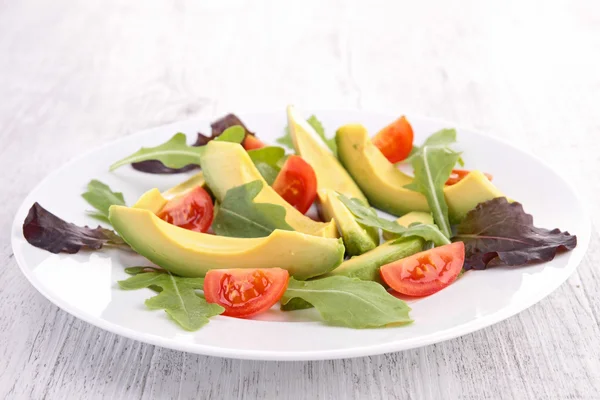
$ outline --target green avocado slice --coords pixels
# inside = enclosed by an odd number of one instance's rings
[[[286,222],[297,231],[311,235],[333,238],[337,238],[338,234],[335,222],[317,222],[302,214],[287,202],[269,186],[256,168],[250,157],[241,145],[234,143],[211,141],[206,145],[206,149],[201,156],[201,162],[205,181],[218,202],[222,202],[226,193],[229,189],[254,181],[260,180],[264,183],[261,192],[255,197],[254,201],[260,203],[267,203],[279,205],[286,209]]]
[[[327,238],[308,235],[292,231],[275,230],[268,237],[251,239],[223,237],[191,231],[168,223],[159,218],[149,209],[112,206],[109,211],[109,219],[114,228],[134,250],[155,264],[178,275],[188,277],[202,277],[211,269],[246,268],[268,268],[277,267],[287,269],[292,276],[298,279],[305,279],[323,274],[332,270],[343,261],[344,247],[340,239]],[[152,198],[159,201],[160,191],[150,191],[144,203],[150,205]],[[154,208],[158,208],[158,202]]]
[[[313,169],[317,177],[317,186],[318,191],[322,189],[329,189],[347,196],[351,198],[356,198],[367,203],[367,199],[358,186],[330,150],[326,147],[313,128],[302,118],[297,113],[293,106],[288,106],[287,110],[288,120],[288,125],[296,153],[302,157]]]
[[[422,251],[424,239],[416,237],[411,237],[403,240],[387,242],[361,255],[353,257],[346,261],[325,276],[331,276],[340,275],[358,278],[362,280],[369,280],[383,283],[379,273],[379,267]]]
[[[338,195],[335,191],[328,189],[321,189],[318,191],[319,205],[319,209],[323,219],[328,221],[332,219],[336,222],[337,227],[340,234],[343,239],[347,254],[353,256],[362,254],[377,247],[379,243],[379,234],[378,229],[371,227],[366,227],[359,224],[353,215],[343,203],[339,200]]]
[[[336,139],[339,159],[363,191],[373,206],[396,216],[401,216],[412,211],[429,212],[429,208],[426,198],[420,193],[405,188],[406,185],[412,182],[412,178],[399,170],[391,163],[387,159],[372,142],[365,127],[359,124],[349,124],[339,128],[336,134]],[[497,188],[479,171],[473,171],[458,183],[444,188],[445,197],[448,204],[450,220],[455,223],[463,219],[467,212],[474,208],[477,204],[498,197],[504,197],[503,193]]]

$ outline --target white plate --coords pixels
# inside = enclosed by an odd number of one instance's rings
[[[113,173],[108,172],[108,165],[144,146],[152,146],[163,142],[176,132],[186,132],[190,141],[197,131],[210,132],[208,120],[180,122],[131,135],[77,158],[49,176],[27,196],[15,217],[12,232],[12,245],[16,259],[26,277],[45,297],[64,310],[103,329],[137,340],[178,350],[223,357],[270,360],[309,360],[343,358],[371,355],[408,349],[435,343],[469,333],[505,319],[535,304],[554,290],[569,277],[581,260],[587,248],[590,235],[590,220],[582,203],[569,183],[538,159],[508,144],[468,130],[458,129],[459,147],[463,152],[467,168],[488,171],[494,175],[494,183],[509,196],[523,203],[526,211],[533,214],[536,225],[548,228],[561,228],[579,236],[575,251],[560,254],[552,262],[515,269],[499,267],[483,271],[470,271],[448,288],[430,297],[410,302],[414,324],[402,327],[357,330],[322,324],[314,309],[284,313],[274,309],[253,320],[243,320],[220,316],[212,318],[209,324],[194,333],[186,332],[170,321],[162,310],[148,311],[143,301],[152,295],[151,290],[123,291],[118,289],[117,280],[126,279],[123,267],[147,264],[143,258],[114,250],[68,255],[54,255],[29,245],[23,238],[21,226],[29,208],[35,201],[65,220],[80,224],[97,224],[83,212],[90,208],[81,197],[87,182],[95,177],[124,193],[127,203],[131,204],[144,192],[153,187],[164,190],[185,179],[182,175],[168,176],[148,175],[125,166]],[[390,122],[394,116],[355,111],[315,111],[330,135],[344,123],[360,122],[373,132]],[[266,142],[272,142],[280,135],[286,123],[284,110],[276,113],[241,115],[242,120]],[[414,128],[417,144],[435,130],[455,126],[442,122],[408,116]]]

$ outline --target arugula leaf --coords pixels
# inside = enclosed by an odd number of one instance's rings
[[[213,304],[198,296],[195,289],[203,289],[204,278],[186,278],[176,276],[167,271],[165,272],[148,272],[135,275],[125,280],[118,281],[119,286],[125,290],[132,290],[156,286],[162,289],[159,294],[146,300],[145,305],[151,309],[164,309],[169,316],[184,329],[190,331],[197,330],[210,321],[208,318],[223,313],[224,308],[217,304]]]
[[[162,162],[167,168],[182,168],[188,165],[193,164],[200,165],[199,156],[204,150],[204,146],[196,147],[187,145],[186,135],[182,133],[178,133],[166,142],[158,146],[150,148],[143,148],[135,153],[116,162],[110,166],[110,170],[112,171],[124,165],[149,160],[156,160]],[[244,129],[240,126],[233,126],[225,131],[214,140],[234,142],[241,143],[245,136]]]
[[[333,153],[333,154],[337,156],[337,145],[334,137],[328,139],[325,134],[324,128],[322,124],[315,115],[311,115],[307,120],[308,124],[311,125],[317,134],[330,149]],[[289,126],[284,127],[284,136],[283,136],[275,141],[280,144],[290,149],[294,149],[293,141],[291,137]]]
[[[436,132],[429,136],[424,142],[422,146],[418,146],[414,145],[409,155],[410,156],[400,162],[403,163],[412,162],[416,157],[421,156],[423,147],[427,146],[432,147],[446,148],[453,144],[457,142],[457,137],[456,130],[447,128]],[[460,166],[464,166],[463,158],[459,158],[458,162]]]
[[[282,311],[292,311],[313,308],[312,304],[311,304],[301,298],[295,297],[288,300],[286,304],[281,304],[280,309]]]
[[[111,205],[119,205],[126,206],[122,192],[113,192],[109,186],[97,180],[91,180],[87,186],[87,192],[83,193],[82,196],[88,203],[98,210],[98,212],[89,212],[89,215],[109,223],[108,216],[108,210]]]
[[[432,241],[438,246],[451,243],[436,226],[427,224],[412,224],[407,228],[400,225],[395,221],[386,220],[378,216],[375,210],[367,206],[361,201],[355,198],[351,199],[342,194],[338,194],[339,198],[355,217],[357,222],[363,225],[381,229],[384,231],[395,234],[401,238],[412,236],[418,236],[423,238],[428,241]]]
[[[283,306],[295,298],[299,298],[313,305],[319,312],[326,322],[335,325],[357,328],[379,327],[394,324],[412,322],[409,315],[410,307],[403,301],[390,294],[379,283],[340,276],[335,276],[309,281],[300,281],[290,278],[287,289],[281,301]]]
[[[286,213],[285,208],[279,205],[264,203],[255,203],[253,200],[263,188],[263,181],[257,180],[228,190],[222,202],[220,203],[218,212],[213,222],[212,227],[214,231],[217,235],[224,236],[246,238],[266,237],[276,229],[288,230],[292,231],[294,230],[285,220]]]
[[[129,247],[121,237],[117,235],[114,231],[100,227],[94,228],[86,227],[81,227],[63,220],[48,211],[36,202],[30,209],[23,225],[23,234],[28,243],[34,246],[48,251],[55,254],[62,252],[72,254],[76,253],[82,249],[98,250],[105,245]]]
[[[521,204],[516,202],[510,203],[506,198],[500,197],[480,204],[473,210],[468,213],[466,217],[457,227],[457,234],[453,237],[453,241],[463,241],[465,245],[465,258],[464,269],[484,269],[495,259],[508,266],[518,266],[533,262],[548,261],[553,259],[559,250],[573,250],[577,244],[577,237],[566,232],[562,232],[558,229],[549,230],[535,227],[533,223],[533,217],[525,212]]]
[[[166,270],[148,266],[136,266],[134,267],[128,267],[124,269],[124,273],[125,272],[130,275],[136,275],[141,273],[150,272],[157,272],[166,273]]]
[[[283,148],[274,146],[269,146],[259,149],[249,150],[248,153],[253,162],[263,177],[269,185],[272,185],[281,169],[280,161],[285,157],[285,151]]]
[[[434,147],[424,146],[419,155],[413,159],[412,164],[414,171],[414,181],[404,187],[423,194],[426,198],[436,224],[448,239],[451,235],[451,231],[448,213],[448,209],[443,191],[444,186],[459,158],[460,154],[448,148]]]

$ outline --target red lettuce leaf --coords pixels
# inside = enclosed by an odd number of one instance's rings
[[[36,202],[30,209],[23,225],[23,233],[25,238],[31,245],[48,251],[55,254],[62,252],[73,254],[82,249],[98,250],[104,245],[123,246],[127,246],[123,239],[113,231],[99,226],[97,228],[81,227],[63,220],[48,211]]]
[[[246,136],[249,135],[255,136],[255,134],[248,129],[239,118],[235,115],[230,113],[219,119],[215,121],[211,124],[212,134],[212,139],[220,135],[227,129],[233,126],[239,125],[244,129]]]
[[[562,232],[558,229],[551,230],[535,227],[533,223],[533,217],[525,212],[521,204],[516,202],[509,203],[506,198],[497,198],[480,204],[473,210],[469,212],[463,222],[458,225],[453,241],[463,241],[465,245],[465,260],[464,269],[486,269],[493,260],[509,266],[519,266],[534,262],[543,262],[552,260],[559,251],[573,250],[577,244],[577,237],[566,232]]]
[[[203,146],[212,140],[221,135],[224,131],[230,127],[238,125],[243,127],[245,134],[254,136],[254,133],[249,130],[235,114],[228,114],[227,115],[211,123],[212,135],[208,136],[198,133],[197,140],[192,146]],[[154,174],[174,174],[186,172],[191,170],[198,169],[199,165],[188,165],[182,168],[171,168],[167,167],[161,162],[157,160],[148,160],[131,164],[134,169],[142,172]]]

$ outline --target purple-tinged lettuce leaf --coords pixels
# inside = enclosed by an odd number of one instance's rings
[[[475,209],[469,212],[464,220],[458,225],[456,234],[451,240],[456,241],[463,241],[465,245],[465,260],[464,269],[485,269],[494,259],[501,264],[512,266],[519,266],[534,262],[543,262],[552,260],[559,251],[573,250],[577,244],[577,237],[556,229],[551,230],[535,227],[533,223],[533,217],[525,212],[521,204],[516,202],[510,203],[503,196],[480,204]]]
[[[73,254],[82,249],[99,250],[103,245],[122,246],[127,246],[123,239],[113,231],[99,226],[97,228],[81,227],[63,220],[48,211],[36,202],[30,209],[23,225],[23,233],[25,238],[31,245],[48,251],[55,254],[63,252]]]
[[[218,136],[222,134],[224,131],[233,126],[241,126],[245,132],[245,136],[250,135],[255,136],[255,133],[251,132],[236,115],[230,113],[222,117],[211,123],[212,135],[211,140]]]

